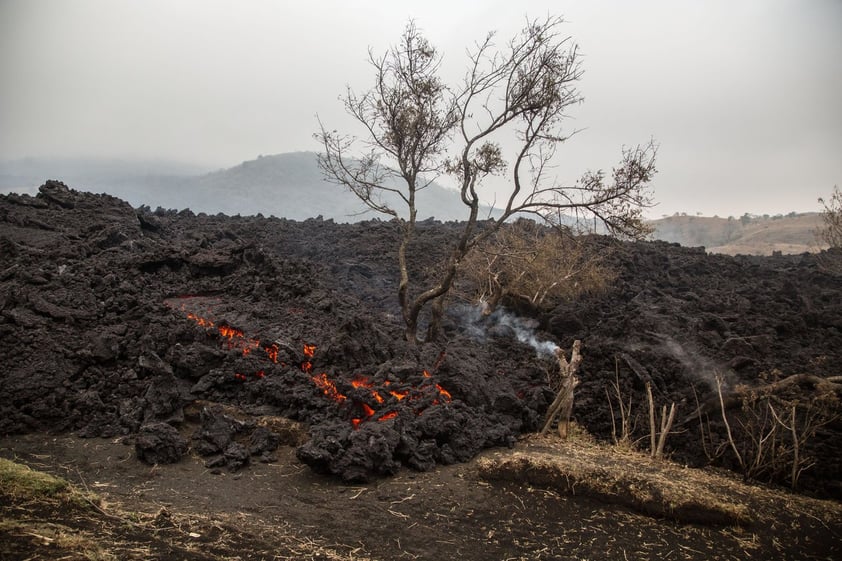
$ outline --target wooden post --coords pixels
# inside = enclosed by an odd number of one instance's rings
[[[545,422],[540,434],[546,434],[556,416],[560,416],[558,428],[560,437],[567,439],[569,432],[569,425],[572,412],[574,397],[574,389],[579,381],[576,375],[582,360],[580,352],[581,346],[581,340],[576,340],[572,346],[570,362],[566,359],[564,351],[560,348],[556,351],[561,379],[561,384],[558,394],[549,408]]]

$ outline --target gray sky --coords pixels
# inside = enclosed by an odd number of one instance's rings
[[[465,48],[493,29],[506,39],[521,28],[526,16],[564,15],[568,32],[580,46],[585,73],[580,88],[586,100],[573,114],[575,127],[586,129],[561,150],[558,175],[574,180],[585,169],[610,168],[619,158],[621,147],[655,140],[660,144],[653,216],[678,212],[729,215],[818,210],[816,199],[842,184],[842,0],[691,0],[359,1],[61,0],[0,0],[0,160],[34,157],[76,157],[162,158],[225,167],[265,154],[319,149],[313,138],[317,113],[329,127],[343,130],[351,125],[337,98],[347,83],[360,92],[373,83],[366,60],[368,46],[381,53],[396,41],[410,16],[445,57],[443,70],[455,78],[462,75]]]

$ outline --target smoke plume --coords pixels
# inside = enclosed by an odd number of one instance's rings
[[[536,333],[538,322],[534,319],[518,317],[502,307],[497,309],[489,315],[484,315],[482,306],[461,305],[453,307],[453,311],[458,318],[464,330],[473,338],[484,341],[490,336],[503,337],[514,337],[519,341],[532,347],[539,356],[553,356],[560,346],[550,340],[541,340]]]

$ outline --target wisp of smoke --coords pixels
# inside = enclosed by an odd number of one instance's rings
[[[639,343],[628,346],[628,350],[636,351],[646,348],[653,349],[673,358],[681,364],[687,374],[703,382],[712,389],[716,388],[716,375],[726,370],[687,343],[683,344],[671,336],[667,334],[669,326],[663,325],[660,332],[650,332],[650,335],[660,340],[659,344],[654,345]]]
[[[502,308],[498,308],[491,314],[487,316],[483,315],[483,306],[476,306],[462,305],[453,310],[459,318],[467,334],[476,339],[485,340],[489,334],[503,335],[508,334],[514,336],[517,340],[534,348],[537,354],[553,356],[559,347],[555,342],[544,340],[539,340],[535,332],[538,323],[533,320],[521,318]]]

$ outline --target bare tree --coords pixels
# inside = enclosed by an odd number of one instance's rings
[[[400,276],[398,294],[408,341],[417,342],[420,313],[430,304],[431,316],[427,339],[436,337],[445,302],[463,258],[478,244],[516,214],[531,214],[555,224],[568,215],[600,222],[612,234],[636,238],[647,231],[642,220],[642,208],[652,205],[648,185],[655,172],[655,147],[652,143],[623,151],[622,161],[607,178],[605,172],[588,172],[574,185],[562,185],[550,176],[550,164],[558,146],[575,133],[564,130],[568,109],[583,100],[575,86],[582,76],[577,46],[560,32],[562,18],[552,17],[528,22],[525,28],[503,47],[496,47],[493,32],[468,52],[468,69],[461,85],[449,89],[438,76],[441,57],[410,21],[398,44],[380,57],[368,54],[375,73],[375,85],[360,95],[349,88],[343,98],[346,112],[361,124],[366,136],[362,140],[328,130],[321,122],[316,137],[325,147],[318,162],[327,179],[352,191],[371,209],[392,217],[400,225],[401,237],[398,252]],[[456,178],[466,212],[464,227],[455,238],[434,280],[427,287],[410,287],[407,249],[416,232],[417,194],[445,172]],[[490,175],[502,175],[509,169],[510,188],[489,227],[478,228],[481,186]],[[508,166],[499,139],[514,136],[517,140]],[[389,202],[391,196],[404,210]]]

